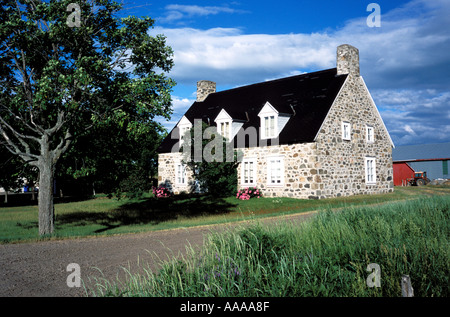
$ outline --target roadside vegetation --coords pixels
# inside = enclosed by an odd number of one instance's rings
[[[163,262],[161,271],[156,272],[144,267],[144,274],[135,275],[129,273],[126,281],[111,281],[98,279],[94,288],[86,290],[89,296],[159,296],[194,297],[198,296],[255,297],[263,296],[278,297],[322,296],[331,297],[349,296],[366,297],[401,297],[401,275],[410,275],[415,297],[449,297],[449,225],[450,195],[418,198],[414,200],[390,202],[379,206],[348,206],[337,212],[330,209],[319,212],[316,217],[299,225],[286,223],[268,227],[257,222],[228,232],[210,235],[204,247],[199,251],[189,248],[185,257]],[[379,287],[369,287],[367,281],[372,270],[366,271],[371,262],[380,266]]]
[[[116,281],[99,279],[87,283],[86,295],[91,296],[276,296],[401,296],[401,275],[410,275],[415,296],[449,297],[449,233],[450,186],[426,186],[422,187],[396,187],[393,193],[378,195],[363,195],[320,200],[306,200],[264,197],[238,200],[238,196],[214,199],[204,196],[181,195],[165,198],[157,198],[152,194],[139,198],[111,198],[100,196],[94,199],[56,203],[56,233],[50,237],[40,237],[37,232],[37,205],[0,207],[0,240],[4,243],[118,234],[232,222],[236,223],[235,229],[209,235],[202,250],[189,247],[183,257],[160,262],[160,270],[155,272],[141,264],[144,274],[135,275],[125,271],[128,278]],[[310,211],[316,213],[310,220],[294,225],[288,222],[267,226],[261,221],[266,217],[302,213]],[[380,287],[368,287],[367,280],[371,271],[366,268],[371,262],[380,266]]]
[[[172,197],[159,199],[150,194],[138,199],[124,197],[118,198],[108,198],[104,195],[99,195],[93,199],[55,203],[55,232],[52,236],[43,237],[38,235],[38,208],[36,204],[30,205],[10,207],[6,204],[0,203],[0,243],[12,243],[24,241],[36,241],[50,239],[57,239],[142,232],[147,231],[216,224],[246,220],[250,217],[256,219],[275,216],[292,214],[324,209],[385,203],[389,201],[407,200],[436,195],[450,195],[450,186],[427,186],[425,187],[396,187],[393,193],[378,195],[361,195],[320,200],[304,200],[285,198],[278,198],[262,197],[258,199],[242,200],[235,197],[213,198],[206,196],[198,196],[180,195]]]

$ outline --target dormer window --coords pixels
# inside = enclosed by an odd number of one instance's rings
[[[232,133],[232,122],[233,124],[232,117],[223,109],[222,109],[217,116],[214,121],[216,122],[217,128],[218,133],[224,138],[228,140],[231,140],[233,136]]]
[[[291,114],[284,114],[280,113],[267,101],[264,106],[258,114],[260,118],[260,129],[261,139],[268,139],[277,138],[282,130],[289,120]]]
[[[226,121],[218,123],[218,130],[219,134],[221,134],[224,139],[225,137],[228,141],[230,139],[231,131],[231,125],[230,121]]]
[[[179,122],[177,126],[179,130],[179,136],[180,146],[182,146],[187,132],[192,128],[192,124],[184,115],[181,120]]]
[[[263,120],[263,125],[262,129],[263,133],[263,138],[272,138],[276,137],[275,128],[275,115],[269,116],[271,115],[267,116],[264,116],[262,122]]]

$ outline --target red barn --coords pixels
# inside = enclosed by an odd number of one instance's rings
[[[401,186],[407,178],[412,178],[414,171],[418,172],[420,171],[427,172],[427,176],[431,181],[441,179],[449,179],[450,173],[449,175],[450,149],[450,142],[445,143],[400,146],[395,148],[392,153],[393,162],[394,186]]]
[[[408,163],[399,161],[400,162],[393,162],[394,185],[395,186],[401,186],[405,184],[406,179],[411,178],[414,176],[414,171]]]

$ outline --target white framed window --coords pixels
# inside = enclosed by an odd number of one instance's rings
[[[280,186],[284,184],[284,159],[281,155],[276,157],[268,157],[267,160],[267,185],[270,186]]]
[[[188,126],[181,126],[179,127],[180,131],[180,141],[183,142],[184,142],[184,140],[187,135],[187,133],[190,129],[190,127]]]
[[[375,157],[365,157],[365,178],[366,184],[376,184],[376,161]]]
[[[182,146],[185,140],[186,134],[192,127],[192,124],[184,115],[181,120],[179,122],[177,126],[179,134],[179,141],[180,147]]]
[[[224,138],[230,141],[233,135],[232,134],[233,118],[227,113],[225,109],[221,109],[221,110],[217,116],[214,120],[216,122],[217,126],[217,132]]]
[[[351,140],[351,126],[350,122],[344,121],[342,123],[342,139],[345,140]]]
[[[218,127],[218,131],[222,136],[228,140],[230,140],[231,132],[231,123],[232,122],[228,121],[217,122]]]
[[[176,165],[176,184],[179,185],[185,185],[187,184],[186,171],[186,165],[181,162],[177,162]]]
[[[255,185],[256,183],[256,159],[252,158],[243,159],[243,160],[241,164],[241,184],[244,185]]]
[[[281,118],[279,112],[268,102],[266,102],[262,109],[258,114],[260,118],[260,131],[261,139],[269,139],[278,137],[280,131],[282,130],[289,119],[289,116],[282,116]]]
[[[373,126],[371,126],[367,125],[366,128],[366,142],[369,143],[374,143],[375,139],[374,138],[374,130]]]
[[[263,122],[262,131],[263,131],[262,138],[272,138],[276,137],[276,119],[274,115],[270,115],[272,116],[264,116],[262,122]]]

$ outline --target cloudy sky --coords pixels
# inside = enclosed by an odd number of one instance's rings
[[[169,46],[173,48],[175,65],[169,76],[178,83],[173,92],[174,113],[172,119],[164,124],[170,130],[195,99],[196,81],[201,80],[216,81],[218,90],[314,71],[336,67],[335,54],[337,45],[347,43],[359,48],[361,72],[396,146],[401,145],[450,142],[450,0],[414,0],[410,1],[392,0],[371,1],[359,0],[332,0],[226,1],[192,0],[154,1],[124,0],[125,13],[139,16],[148,15],[155,20],[155,27],[150,34],[165,34]],[[379,20],[375,18],[380,11]]]

